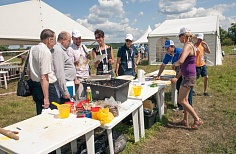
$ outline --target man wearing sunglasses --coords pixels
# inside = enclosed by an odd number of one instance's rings
[[[136,76],[135,69],[137,66],[140,60],[140,54],[136,48],[132,45],[133,38],[132,34],[127,34],[125,38],[126,43],[118,50],[117,57],[116,72],[116,76],[125,75],[131,75],[135,77]],[[135,60],[135,55],[137,56],[136,61]]]

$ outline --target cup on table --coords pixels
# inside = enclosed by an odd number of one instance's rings
[[[133,86],[132,89],[133,87],[134,96],[140,96],[141,94],[141,92],[142,86]]]
[[[70,105],[68,104],[63,104],[59,106],[58,105],[58,109],[60,118],[64,119],[62,118],[68,118],[70,114]]]

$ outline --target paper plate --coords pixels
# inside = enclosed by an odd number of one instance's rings
[[[129,80],[133,80],[134,78],[134,76],[128,75],[121,75],[123,76],[119,76],[115,78],[118,79]]]

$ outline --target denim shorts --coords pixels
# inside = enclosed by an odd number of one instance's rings
[[[181,86],[188,88],[194,87],[196,80],[196,76],[187,77],[183,76],[182,75],[182,79]]]
[[[206,65],[204,65],[200,67],[196,67],[197,80],[200,76],[201,74],[201,77],[207,76],[208,74]]]

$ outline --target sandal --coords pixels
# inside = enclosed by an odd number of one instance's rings
[[[194,121],[193,125],[191,127],[192,129],[197,130],[199,126],[200,126],[204,123],[203,122],[199,117],[199,120],[198,121]]]
[[[176,123],[176,125],[181,125],[187,127],[189,126],[187,121],[186,120],[182,120],[182,121]]]

